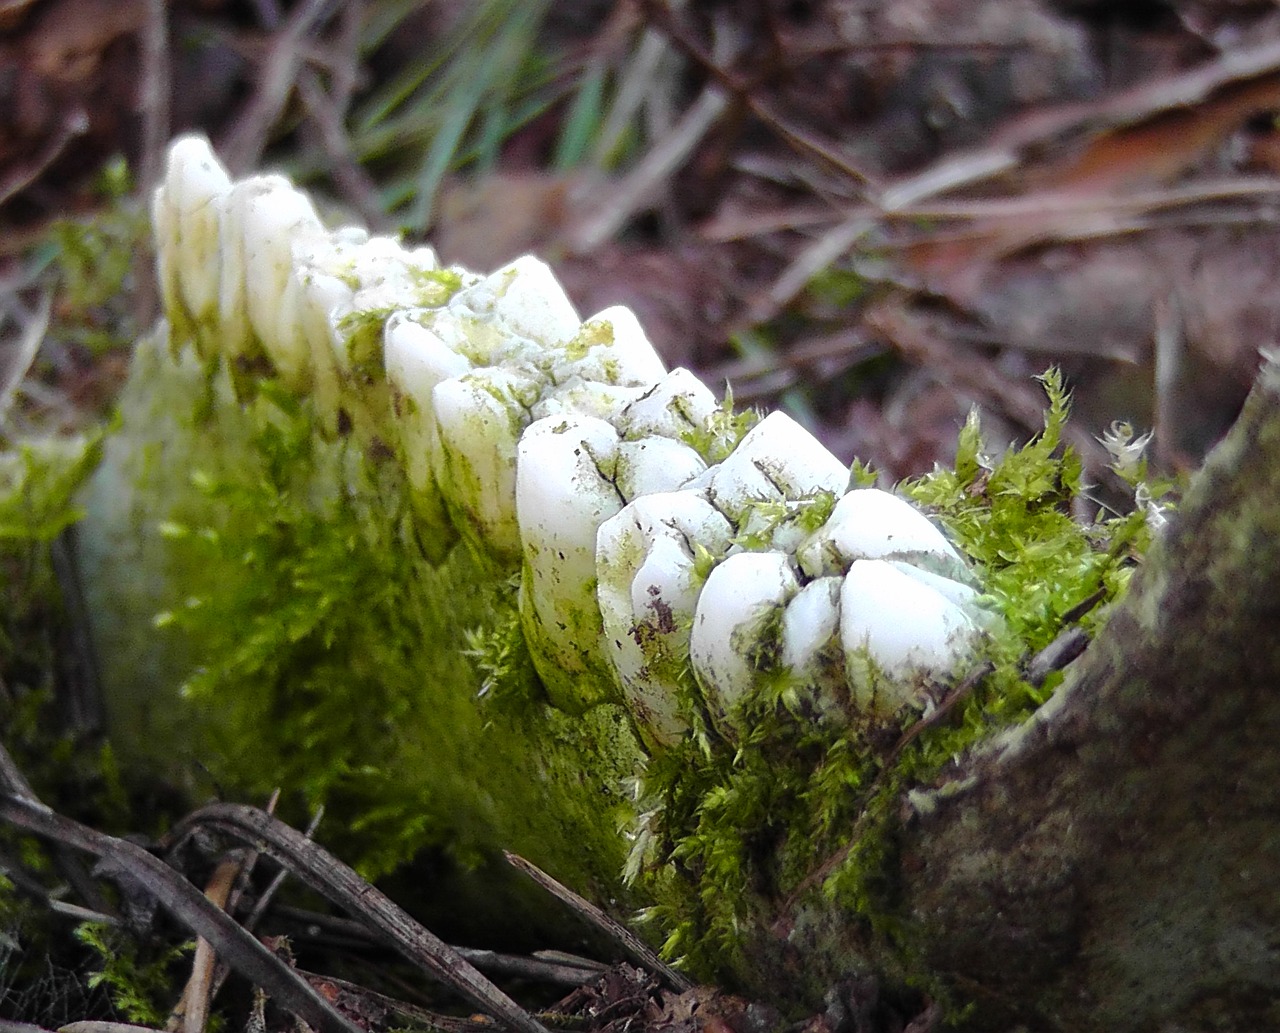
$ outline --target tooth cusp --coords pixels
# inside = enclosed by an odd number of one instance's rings
[[[781,552],[737,553],[726,558],[710,573],[699,597],[690,638],[690,659],[711,716],[723,727],[737,728],[742,720],[741,705],[764,677],[779,670],[781,647],[781,620],[784,606],[800,588],[789,557]]]
[[[931,577],[908,565],[881,560],[859,560],[853,563],[842,585],[840,603],[840,633],[848,664],[848,676],[854,704],[861,710],[885,716],[917,701],[914,680],[923,673],[937,679],[951,673],[975,645],[981,631],[966,608],[940,592]],[[873,666],[870,672],[859,660],[869,660]]]
[[[650,435],[666,437],[684,441],[702,431],[719,407],[714,395],[696,376],[686,369],[678,368],[666,374],[626,407],[618,418],[617,427],[625,437],[640,437]]]
[[[808,432],[784,413],[776,412],[766,417],[750,430],[729,457],[708,472],[707,485],[711,501],[737,524],[745,522],[754,503],[764,500],[795,500],[824,491],[837,494],[843,492],[848,480],[848,469]]]
[[[861,559],[903,559],[937,568],[938,573],[962,578],[966,576],[964,562],[940,530],[922,513],[904,500],[888,492],[872,488],[851,490],[840,498],[826,523],[799,546],[796,553],[799,566],[809,577],[842,573],[855,561]]]

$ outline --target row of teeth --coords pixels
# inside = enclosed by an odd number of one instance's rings
[[[161,287],[174,341],[223,360],[235,383],[274,373],[287,388],[313,398],[323,431],[380,440],[399,455],[425,534],[440,550],[457,533],[500,565],[522,564],[520,606],[527,642],[553,703],[576,711],[620,691],[650,745],[670,743],[687,732],[691,711],[700,706],[727,735],[739,730],[749,701],[771,687],[817,718],[844,722],[857,713],[889,714],[914,701],[923,678],[946,676],[973,647],[983,620],[965,563],[931,521],[898,497],[875,489],[849,490],[849,470],[782,412],[767,416],[735,444],[731,422],[708,389],[685,369],[667,371],[630,310],[612,307],[583,323],[546,265],[526,256],[487,277],[440,267],[433,252],[353,229],[326,231],[307,197],[282,177],[264,175],[234,184],[202,138],[175,141],[154,207]]]

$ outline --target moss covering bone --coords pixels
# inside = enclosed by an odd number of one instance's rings
[[[545,265],[524,258],[488,277],[437,266],[433,254],[350,229],[325,231],[309,202],[278,177],[232,184],[202,140],[175,143],[154,210],[166,323],[138,347],[117,433],[89,490],[83,549],[120,749],[173,774],[202,765],[243,794],[281,786],[350,818],[347,854],[372,873],[386,871],[428,846],[444,846],[466,861],[511,848],[604,903],[643,905],[671,954],[748,985],[767,983],[768,930],[783,906],[814,910],[810,927],[825,930],[810,976],[815,987],[841,969],[844,944],[868,931],[893,956],[910,940],[892,919],[891,888],[883,883],[892,793],[938,773],[949,758],[994,725],[1017,721],[1046,697],[1019,675],[1021,656],[1052,638],[1068,611],[1100,589],[1113,599],[1149,529],[1142,513],[1081,529],[1064,512],[1080,488],[1078,463],[1058,445],[1067,405],[1059,382],[1049,378],[1050,411],[1040,440],[992,465],[979,454],[976,423],[965,430],[958,467],[903,488],[953,531],[955,545],[904,498],[869,488],[788,417],[734,413],[685,370],[666,371],[630,312],[615,308],[583,323]],[[983,656],[996,668],[947,722],[899,748],[896,740]]]

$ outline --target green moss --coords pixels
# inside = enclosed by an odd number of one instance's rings
[[[614,895],[627,846],[617,831],[632,814],[622,786],[641,759],[627,720],[617,707],[601,706],[578,718],[548,706],[518,636],[514,570],[459,543],[438,563],[424,553],[396,464],[372,462],[353,444],[320,440],[310,405],[265,382],[255,399],[243,407],[223,401],[173,435],[143,408],[130,414],[95,497],[112,496],[111,478],[121,457],[148,454],[153,432],[167,436],[154,467],[133,484],[133,507],[144,509],[150,547],[160,552],[167,577],[146,592],[162,625],[151,637],[112,642],[107,653],[128,666],[108,675],[117,693],[141,661],[156,673],[148,710],[116,704],[116,734],[136,762],[141,756],[186,780],[214,783],[244,799],[264,798],[276,786],[286,792],[284,813],[298,822],[320,803],[334,816],[321,833],[367,875],[389,871],[428,847],[446,848],[455,858],[475,860],[500,848],[513,849],[601,900]],[[189,383],[197,371],[171,366],[158,346],[144,358],[146,393],[126,401],[167,403],[166,384]],[[182,703],[164,705],[160,688],[181,681]],[[175,451],[180,437],[192,451],[187,457]],[[163,730],[181,722],[181,737]]]
[[[761,418],[755,410],[735,411],[731,388],[727,389],[724,401],[705,421],[692,421],[695,425],[680,435],[680,440],[698,452],[709,466],[722,462],[732,453],[742,439]]]

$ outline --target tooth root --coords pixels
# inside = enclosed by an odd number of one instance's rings
[[[597,694],[602,678],[583,678],[584,673],[608,671],[601,654],[602,624],[596,597],[596,539],[601,524],[622,509],[623,502],[612,480],[619,438],[610,423],[590,417],[568,415],[544,418],[529,426],[518,446],[516,501],[525,571],[521,589],[522,616],[535,662],[554,704],[577,712],[601,700]]]
[[[668,745],[678,740],[688,727],[680,712],[680,693],[688,666],[690,632],[702,580],[697,570],[696,544],[712,555],[721,555],[729,546],[733,527],[699,494],[685,491],[641,496],[599,527],[596,552],[597,596],[603,622],[605,654],[610,658],[634,719],[652,745]]]
[[[731,554],[711,572],[699,598],[690,639],[691,661],[712,718],[723,727],[738,728],[741,720],[740,705],[758,684],[762,673],[778,670],[781,607],[800,589],[788,556],[779,552]]]
[[[907,502],[885,491],[870,488],[851,491],[840,498],[827,522],[797,549],[797,559],[802,570],[810,576],[842,573],[857,559],[909,558],[930,560],[944,573],[964,577],[964,563],[942,533],[926,517]]]
[[[858,560],[853,563],[842,585],[840,634],[848,665],[848,678],[856,707],[885,717],[914,702],[911,675],[924,670],[940,678],[950,673],[973,646],[979,631],[965,610],[936,591],[909,566],[897,566],[882,560]],[[868,672],[862,660],[869,659],[874,666]]]

